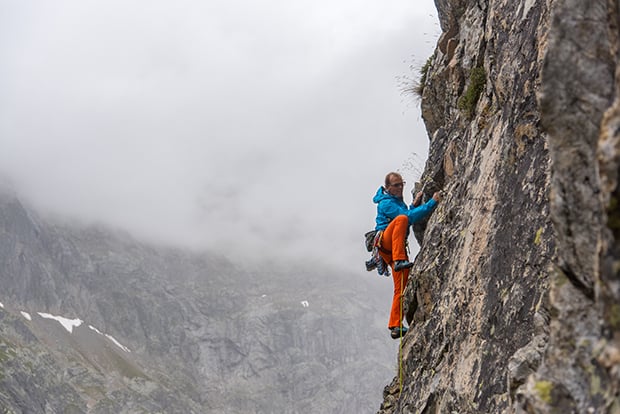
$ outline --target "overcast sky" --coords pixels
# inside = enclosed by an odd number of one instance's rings
[[[293,0],[77,1],[0,0],[0,174],[10,179],[20,195],[44,210],[83,221],[114,225],[151,241],[221,250],[232,258],[274,253],[289,257],[301,256],[341,266],[363,269],[363,233],[374,226],[375,207],[370,200],[387,172],[400,169],[406,174],[406,200],[417,172],[409,164],[422,170],[429,145],[414,97],[401,94],[403,77],[413,78],[434,48],[440,28],[433,0]]]

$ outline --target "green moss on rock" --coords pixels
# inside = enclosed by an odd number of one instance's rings
[[[607,320],[611,326],[616,331],[620,329],[620,304],[612,304],[609,308],[607,312]]]
[[[467,117],[470,118],[473,116],[476,105],[483,90],[486,82],[486,74],[483,67],[477,67],[472,69],[469,78],[469,83],[467,88],[464,93],[459,99],[457,104],[459,109],[466,113]]]
[[[610,229],[615,231],[620,230],[620,211],[618,207],[618,200],[616,197],[612,196],[607,207],[608,221],[608,226]]]

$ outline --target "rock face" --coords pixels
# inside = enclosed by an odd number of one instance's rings
[[[436,0],[442,32],[423,86],[422,111],[431,142],[428,161],[420,184],[442,188],[446,196],[417,238],[423,240],[406,293],[407,319],[413,327],[403,340],[399,373],[385,389],[380,413],[620,413],[620,226],[618,176],[620,161],[619,3],[615,1],[542,0],[488,1]]]
[[[373,412],[381,399],[381,386],[394,374],[393,349],[386,328],[389,281],[384,279],[386,298],[376,294],[377,285],[359,275],[335,275],[333,270],[315,266],[285,266],[278,264],[241,268],[218,256],[146,246],[121,235],[98,229],[78,229],[45,221],[13,197],[0,196],[0,389],[0,410],[3,414],[130,413],[324,413]],[[60,317],[82,323],[67,330],[59,321]]]

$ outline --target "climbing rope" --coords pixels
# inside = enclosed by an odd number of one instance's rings
[[[403,298],[404,294],[403,287],[404,282],[403,281],[404,277],[400,277],[400,285],[401,283],[400,290],[401,293],[400,298],[400,313],[401,317],[400,326],[399,352],[398,356],[399,362],[399,401],[401,396],[403,387],[403,381],[402,356],[403,334],[403,319],[402,321],[403,313]],[[406,272],[410,272],[407,268]]]
[[[403,343],[403,309],[404,287],[404,281],[403,281],[405,274],[402,275],[404,276],[400,278],[400,304],[399,302],[400,310],[400,314],[401,318],[400,325],[399,354],[398,352],[399,368],[399,401],[401,396],[403,388],[403,367],[402,369],[403,361],[402,351]],[[410,253],[408,240],[406,241],[405,247],[408,257]],[[410,269],[406,269],[405,272],[407,272],[407,276],[409,276]]]

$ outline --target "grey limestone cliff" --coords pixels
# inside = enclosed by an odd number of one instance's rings
[[[436,0],[442,32],[426,75],[421,104],[430,142],[429,158],[421,182],[444,190],[445,198],[423,229],[416,234],[424,242],[415,262],[406,295],[407,318],[413,327],[403,340],[402,370],[385,389],[381,413],[620,413],[620,309],[618,208],[619,134],[618,88],[619,6],[618,1],[541,0],[493,1]]]

